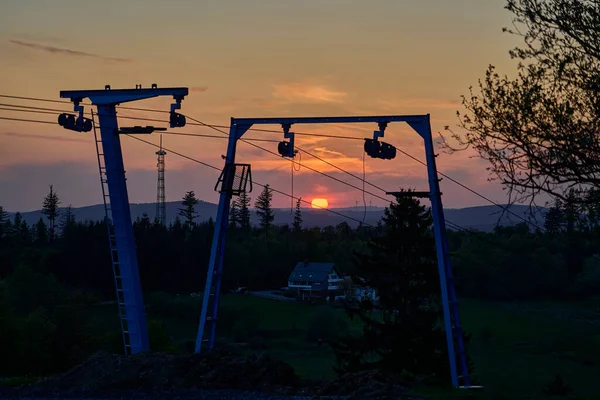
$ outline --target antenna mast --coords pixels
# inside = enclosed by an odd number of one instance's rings
[[[167,153],[163,150],[162,145],[162,134],[160,137],[160,144],[159,151],[156,152],[157,156],[158,182],[157,180],[157,196],[156,215],[156,219],[161,226],[166,226],[166,213],[165,190],[165,184],[164,180],[165,172],[165,156]]]

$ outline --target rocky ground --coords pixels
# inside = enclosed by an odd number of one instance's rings
[[[415,399],[419,397],[408,395],[406,387],[375,371],[347,375],[330,382],[304,382],[297,378],[292,367],[265,354],[242,356],[220,351],[202,355],[190,354],[177,355],[151,352],[142,353],[127,357],[100,352],[66,373],[42,380],[25,387],[0,390],[0,399],[15,398],[28,399],[57,398],[64,399],[146,399],[266,400],[343,399],[351,400],[360,399]]]

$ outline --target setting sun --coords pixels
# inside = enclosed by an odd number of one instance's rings
[[[328,207],[328,203],[327,199],[321,198],[316,198],[312,200],[311,205],[312,208],[323,209],[321,208],[326,208]]]

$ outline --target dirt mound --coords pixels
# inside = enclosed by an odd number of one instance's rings
[[[375,370],[344,374],[333,381],[321,384],[317,390],[316,394],[320,396],[349,396],[349,399],[419,399],[422,397],[416,396],[409,396],[407,392],[409,388],[397,377]]]
[[[239,391],[258,392],[282,395],[325,396],[332,398],[340,396],[347,399],[414,399],[419,398],[407,395],[407,387],[396,379],[377,371],[369,371],[344,375],[331,382],[300,382],[291,366],[264,353],[248,356],[241,356],[223,351],[213,351],[202,355],[192,354],[175,355],[148,351],[128,357],[102,352],[97,353],[84,362],[65,373],[39,381],[30,387],[18,389],[13,395],[17,397],[104,398],[122,398],[124,394],[131,398],[165,398],[174,396],[181,398],[198,398],[197,390]]]
[[[267,392],[278,392],[297,385],[298,381],[292,367],[265,354],[246,356],[237,356],[224,352],[213,352],[201,355],[193,354],[176,355],[153,352],[144,352],[128,357],[100,352],[66,373],[37,382],[27,391],[32,394],[57,392],[98,393],[116,391],[162,392],[188,388],[211,389],[257,390]]]

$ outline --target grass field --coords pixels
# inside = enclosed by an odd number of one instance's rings
[[[598,302],[570,304],[540,303],[495,303],[472,300],[461,302],[461,315],[465,331],[472,333],[470,352],[475,368],[472,374],[477,383],[485,386],[485,391],[471,398],[510,399],[545,399],[542,390],[558,373],[573,390],[573,395],[600,399],[600,390],[596,382],[600,375],[600,320]],[[261,349],[289,363],[301,377],[320,379],[333,377],[334,355],[327,345],[320,346],[307,340],[307,332],[315,318],[316,306],[277,301],[242,295],[224,295],[222,299],[222,321],[218,328],[220,340],[232,344],[240,331],[247,340],[239,348],[251,352]],[[200,307],[200,299],[180,298],[171,301],[174,313],[165,308],[158,314],[153,313],[150,305],[149,318],[162,320],[168,333],[181,347],[190,346],[195,339]],[[94,313],[99,328],[118,327],[114,307],[97,307]],[[331,312],[347,322],[347,329],[360,329],[360,324],[347,320],[342,310],[337,309]],[[455,395],[427,391],[432,397],[451,398]]]

